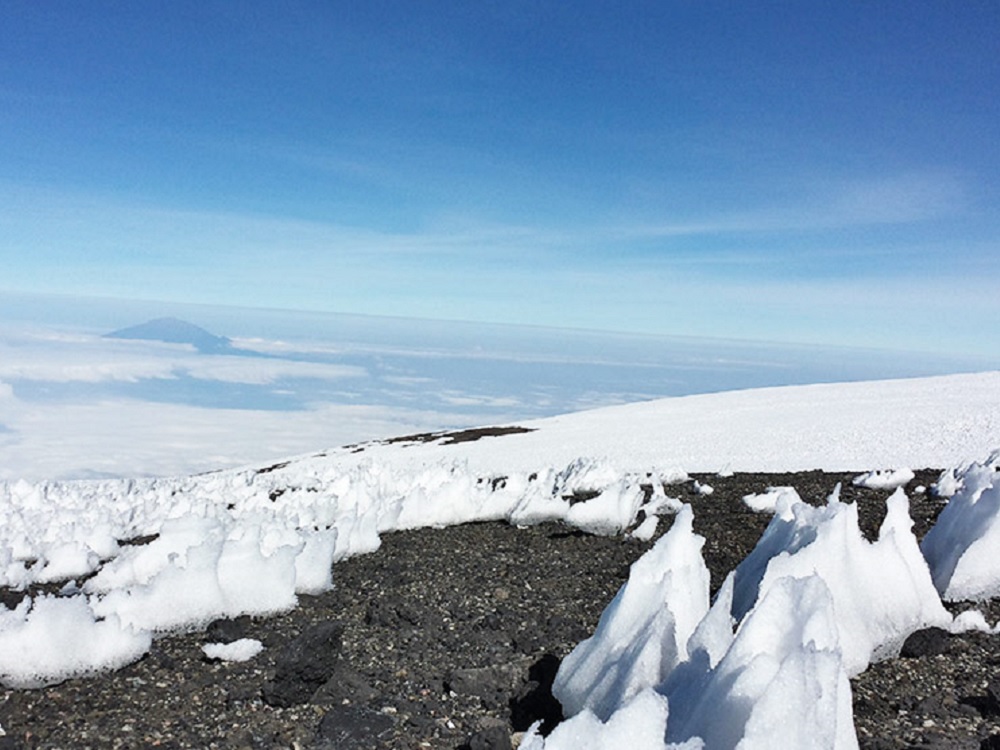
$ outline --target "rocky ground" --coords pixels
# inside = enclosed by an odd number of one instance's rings
[[[628,566],[652,544],[589,536],[555,524],[517,530],[499,522],[387,535],[379,552],[338,563],[333,592],[302,598],[298,609],[278,616],[214,623],[207,631],[169,636],[156,641],[147,657],[120,671],[36,690],[2,691],[0,748],[268,748],[339,749],[417,748],[486,750],[509,747],[533,721],[557,722],[560,712],[548,689],[560,659],[593,629],[600,614],[627,576]],[[856,724],[861,748],[1000,748],[1000,635],[926,633],[909,643],[904,656],[875,665],[853,682]],[[671,486],[668,492],[694,504],[696,530],[707,538],[704,552],[715,586],[752,549],[768,519],[747,510],[740,497],[773,485],[792,485],[806,500],[822,501],[838,481],[844,483],[843,500],[858,502],[866,534],[875,535],[888,493],[851,487],[851,476],[811,472],[791,475],[745,474],[697,477],[715,488],[713,495],[696,495],[692,484]],[[243,637],[261,639],[266,649],[247,663],[217,662],[205,659],[200,645]],[[941,508],[940,500],[911,492],[916,530],[922,536]],[[908,489],[932,483],[938,472],[921,472]],[[1000,620],[1000,604],[984,606],[989,622]]]

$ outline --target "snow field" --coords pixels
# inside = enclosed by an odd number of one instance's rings
[[[600,458],[625,472],[680,469],[690,473],[828,471],[885,470],[956,467],[988,455],[1000,442],[1000,371],[926,378],[765,388],[661,399],[518,423],[534,432],[453,445],[435,443],[370,445],[359,453],[342,452],[342,462],[360,462],[370,458],[416,469],[449,458],[462,461],[482,476],[535,471],[544,466],[565,467],[581,456]]]

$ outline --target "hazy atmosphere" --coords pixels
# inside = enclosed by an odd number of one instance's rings
[[[998,277],[1000,9],[994,2],[932,3],[585,3],[529,3],[6,3],[0,25],[0,286],[8,290],[683,335],[923,350],[958,355],[1000,352]]]

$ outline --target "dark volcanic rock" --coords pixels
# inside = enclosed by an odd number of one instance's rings
[[[495,667],[460,669],[452,670],[444,682],[444,689],[458,694],[476,696],[482,698],[490,698],[501,692],[505,688],[509,688],[511,681],[509,677],[505,677],[500,669]]]
[[[496,709],[510,703],[517,689],[522,683],[527,672],[530,661],[522,658],[506,664],[477,668],[460,668],[452,670],[443,681],[445,690],[460,696],[473,696],[479,698],[483,706]]]
[[[546,654],[533,664],[528,671],[528,680],[511,703],[511,726],[517,730],[525,731],[533,724],[540,721],[542,732],[549,732],[564,718],[561,706],[552,694],[552,688],[561,660],[551,654]]]
[[[378,695],[363,675],[341,662],[337,666],[333,675],[314,692],[310,699],[310,703],[329,706],[350,703],[367,703],[374,700]]]
[[[511,738],[509,733],[504,727],[491,727],[477,732],[470,737],[467,744],[468,750],[512,750]]]
[[[995,676],[989,682],[986,689],[988,701],[985,707],[988,712],[996,715],[1000,715],[1000,676]]]
[[[913,632],[904,642],[900,651],[900,656],[904,658],[918,658],[943,654],[947,651],[951,634],[942,628],[932,627]]]
[[[325,712],[317,730],[317,750],[368,750],[378,745],[379,738],[387,734],[392,728],[393,722],[390,717],[362,706],[350,705],[342,705]]]
[[[339,659],[344,629],[343,625],[333,622],[325,622],[311,627],[285,647],[277,658],[275,678],[263,687],[263,700],[271,706],[285,707],[308,702],[314,693],[333,676]]]
[[[212,622],[207,626],[205,633],[205,641],[211,643],[230,643],[248,637],[252,622],[250,616],[244,615],[231,619],[219,619]]]
[[[366,624],[386,627],[421,626],[422,614],[418,608],[398,601],[392,602],[385,599],[380,599],[370,602],[365,617]]]

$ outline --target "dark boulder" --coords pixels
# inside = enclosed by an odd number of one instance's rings
[[[333,676],[317,689],[309,701],[313,704],[323,706],[331,706],[351,703],[362,704],[373,700],[379,696],[364,677],[355,670],[341,662],[336,668]]]
[[[948,631],[935,627],[915,631],[904,641],[899,655],[904,658],[918,658],[943,654],[947,651],[951,637]]]
[[[478,731],[470,737],[467,743],[468,750],[512,750],[512,745],[511,738],[507,728],[500,726],[495,726]]]
[[[209,643],[219,643],[228,644],[247,637],[252,624],[251,618],[246,614],[232,619],[218,619],[209,624],[205,632],[205,641]]]
[[[340,750],[368,750],[379,745],[375,741],[392,731],[394,721],[388,716],[364,706],[349,704],[334,707],[325,713],[317,729],[316,737],[318,747]]]
[[[562,708],[557,699],[552,695],[552,688],[556,674],[560,665],[560,660],[552,654],[545,654],[531,665],[528,671],[527,679],[510,703],[511,723],[516,730],[524,731],[537,721],[541,721],[541,731],[547,735],[563,718]]]
[[[276,660],[276,671],[274,679],[265,684],[262,693],[263,700],[269,705],[283,707],[309,702],[314,693],[334,675],[339,659],[342,644],[343,626],[337,623],[325,622],[311,627],[284,647]]]

